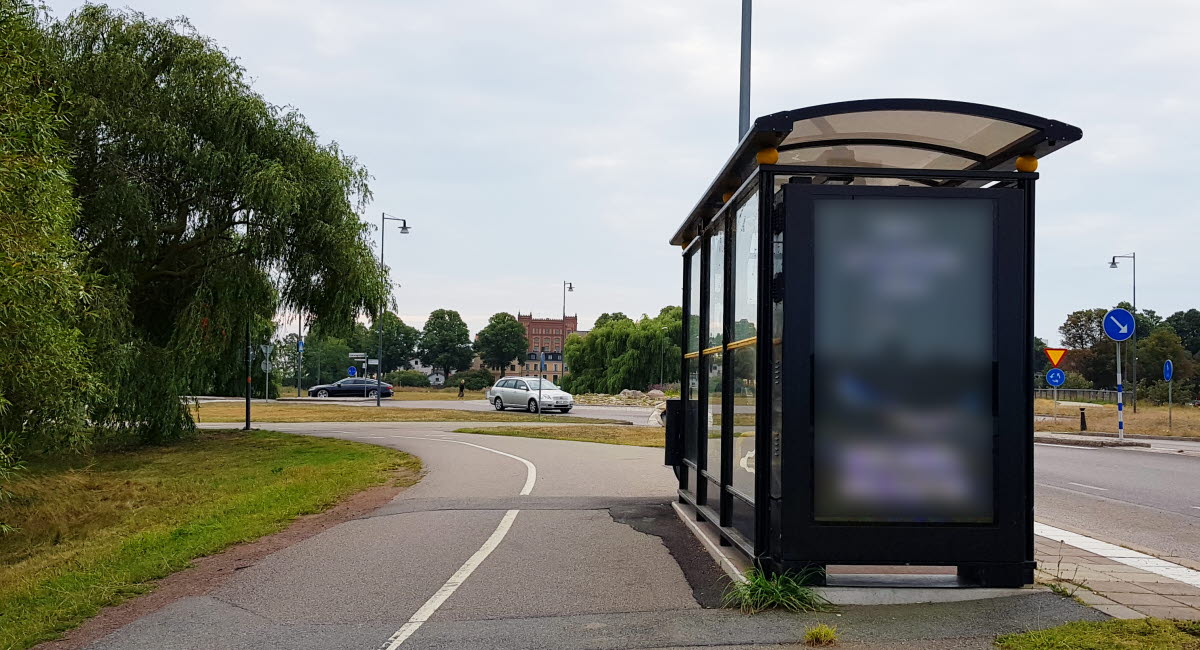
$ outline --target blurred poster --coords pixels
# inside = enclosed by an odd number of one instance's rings
[[[814,201],[815,301],[814,507],[817,521],[983,523],[993,520],[992,322],[993,225],[996,206],[992,200],[861,198]]]

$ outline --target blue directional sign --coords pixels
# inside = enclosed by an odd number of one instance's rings
[[[1173,374],[1173,362],[1169,359],[1164,362],[1163,371],[1164,380],[1168,382],[1172,380]]]
[[[304,341],[302,340],[298,340],[298,349],[303,352],[304,346]]]
[[[1118,342],[1128,339],[1134,334],[1135,326],[1135,321],[1133,316],[1129,311],[1122,308],[1115,308],[1106,313],[1104,317],[1103,326],[1105,334],[1111,339]]]
[[[347,372],[348,376],[353,377],[355,377],[357,373],[357,368],[354,366],[349,366]]]
[[[1053,368],[1046,373],[1045,377],[1046,381],[1050,386],[1055,387],[1061,386],[1065,382],[1066,378],[1065,372],[1061,369],[1057,368]]]

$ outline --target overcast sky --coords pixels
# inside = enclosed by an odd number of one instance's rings
[[[183,15],[238,58],[268,102],[298,106],[323,140],[336,140],[370,169],[375,198],[364,218],[377,225],[380,210],[407,218],[414,231],[405,237],[389,232],[387,256],[404,320],[419,327],[433,308],[456,308],[475,332],[496,311],[560,314],[563,279],[576,284],[566,306],[587,328],[601,311],[622,311],[634,317],[680,302],[680,251],[666,243],[736,144],[739,0],[526,1],[133,0],[129,7],[160,18]],[[1187,171],[1200,153],[1200,2],[900,2],[759,0],[754,7],[752,114],[759,115],[832,101],[884,97],[930,97],[990,103],[1080,125],[1085,138],[1041,162],[1038,192],[1036,333],[1053,341],[1066,312],[1129,299],[1130,268],[1108,269],[1111,254],[1138,252],[1138,305],[1164,314],[1199,305],[1196,182]],[[81,3],[50,0],[52,11],[62,17]]]

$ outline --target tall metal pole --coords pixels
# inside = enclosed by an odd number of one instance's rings
[[[1119,341],[1116,344],[1116,350],[1117,396],[1118,424],[1118,438],[1124,439],[1123,395],[1122,372],[1121,365],[1120,346]]]
[[[297,357],[297,398],[301,397],[302,373],[303,344],[302,323],[302,316],[298,314],[298,322]]]
[[[752,0],[742,0],[741,23],[740,91],[739,96],[739,123],[738,142],[743,138],[750,128],[751,41],[752,9]]]
[[[386,296],[381,302],[380,309],[378,314],[376,323],[378,332],[378,352],[376,372],[377,383],[376,394],[376,407],[381,406],[381,402],[382,384],[381,379],[383,363],[383,333],[382,318],[384,306],[386,303]],[[381,272],[384,268],[384,247],[386,232],[386,213],[381,212],[381,227],[380,262]],[[387,284],[390,293],[390,277]]]
[[[1138,387],[1137,372],[1138,367],[1137,344],[1137,323],[1136,316],[1137,312],[1136,293],[1136,252],[1132,252],[1130,255],[1132,263],[1132,292],[1134,319],[1134,328],[1132,338],[1132,346],[1133,366],[1131,372],[1131,377],[1133,385],[1132,404],[1134,413],[1137,413],[1137,391]]]
[[[251,412],[251,393],[252,383],[251,356],[250,323],[248,317],[245,332],[245,341],[246,345],[245,358],[246,379],[245,412],[245,425],[243,430],[250,430]]]

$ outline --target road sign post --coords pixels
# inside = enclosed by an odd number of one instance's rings
[[[1173,361],[1169,359],[1164,362],[1163,373],[1164,379],[1168,384],[1168,429],[1171,430],[1172,426],[1172,399],[1173,377]]]
[[[1066,380],[1065,372],[1058,368],[1058,367],[1068,350],[1064,348],[1044,348],[1044,352],[1053,367],[1045,376],[1047,383],[1053,387],[1053,421],[1057,423],[1057,390]]]
[[[1116,343],[1116,368],[1117,390],[1118,428],[1118,438],[1124,439],[1123,390],[1122,365],[1121,361],[1120,342],[1128,339],[1132,336],[1136,326],[1133,315],[1128,311],[1122,308],[1115,308],[1106,313],[1103,322],[1103,328],[1106,335]]]

